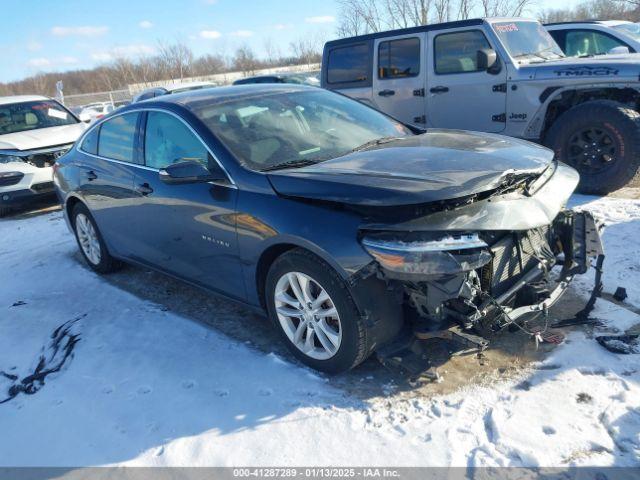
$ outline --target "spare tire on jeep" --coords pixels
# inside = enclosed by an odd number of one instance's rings
[[[555,151],[557,159],[576,168],[580,174],[579,192],[592,194],[606,194],[622,187],[634,178],[640,165],[640,113],[617,102],[608,100],[595,100],[580,104],[568,110],[557,118],[545,136],[544,144]]]

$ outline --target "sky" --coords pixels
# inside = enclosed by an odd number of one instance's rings
[[[136,56],[154,53],[159,43],[185,42],[197,56],[206,53],[222,53],[230,56],[241,45],[251,46],[260,58],[265,56],[265,45],[268,41],[283,54],[289,53],[290,43],[302,37],[313,35],[329,39],[335,36],[339,5],[337,0],[55,0],[0,0],[0,9],[3,13],[2,32],[0,39],[0,82],[17,80],[42,71],[61,71],[91,67],[107,62],[115,56]],[[539,0],[537,8],[558,7],[557,0]],[[565,0],[562,6],[567,8],[581,0]]]

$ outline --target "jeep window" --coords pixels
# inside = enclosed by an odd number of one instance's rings
[[[406,38],[382,42],[378,46],[378,75],[380,79],[394,78],[413,77],[419,75],[420,65],[420,42],[419,38]]]
[[[483,33],[478,30],[469,30],[452,33],[442,34],[435,37],[434,41],[435,63],[435,72],[438,74],[451,74],[475,72],[479,71],[477,63],[477,51],[483,49],[492,48]]]
[[[622,32],[637,41],[640,41],[640,23],[626,23],[622,24],[616,25],[611,28]]]
[[[0,135],[27,131],[45,128],[68,125],[78,123],[78,121],[67,109],[54,100],[46,100],[42,101],[36,101],[24,102],[0,105]]]
[[[135,140],[136,126],[139,114],[137,113],[130,113],[114,117],[104,122],[100,127],[98,146],[98,155],[107,158],[121,161],[129,163],[135,163],[134,146]]]
[[[555,41],[547,31],[539,22],[528,21],[493,22],[491,25],[504,46],[508,51],[512,58],[520,61],[519,63],[539,62],[564,57],[563,52]]]
[[[330,51],[328,57],[327,80],[329,84],[352,83],[366,82],[369,78],[369,72],[372,68],[370,63],[369,54],[369,46],[366,42],[358,44],[335,48]]]
[[[370,142],[391,137],[403,137],[413,134],[405,126],[385,115],[358,102],[325,90],[318,90],[267,94],[250,98],[233,99],[220,104],[212,104],[204,100],[190,102],[186,105],[212,132],[227,148],[242,165],[250,169],[260,171],[319,162],[344,155]]]
[[[565,52],[567,56],[575,56],[580,57],[585,56],[602,55],[606,54],[613,48],[621,46],[628,47],[627,45],[611,36],[604,33],[591,30],[571,30],[566,32],[565,43]]]

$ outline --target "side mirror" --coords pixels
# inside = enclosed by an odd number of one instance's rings
[[[487,71],[495,67],[498,63],[498,59],[496,51],[492,49],[481,49],[477,51],[477,67],[479,71]]]
[[[608,51],[608,54],[629,54],[630,52],[629,48],[626,46],[621,45],[613,48]]]
[[[226,180],[226,176],[222,170],[216,165],[210,169],[206,168],[203,164],[197,161],[185,159],[181,159],[181,161],[170,165],[159,171],[159,178],[165,183],[174,185],[179,184],[202,183],[220,180]]]

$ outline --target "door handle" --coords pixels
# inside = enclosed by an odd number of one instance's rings
[[[87,180],[90,181],[96,180],[98,178],[97,174],[93,171],[88,171],[86,177],[87,175]]]
[[[395,95],[395,91],[393,90],[386,89],[378,92],[378,95],[383,97],[387,97]]]
[[[136,192],[137,192],[144,196],[151,194],[154,191],[148,183],[144,183],[139,185],[135,188]]]
[[[437,94],[441,93],[445,93],[449,91],[449,88],[445,86],[438,86],[430,89],[430,92],[433,93]]]

